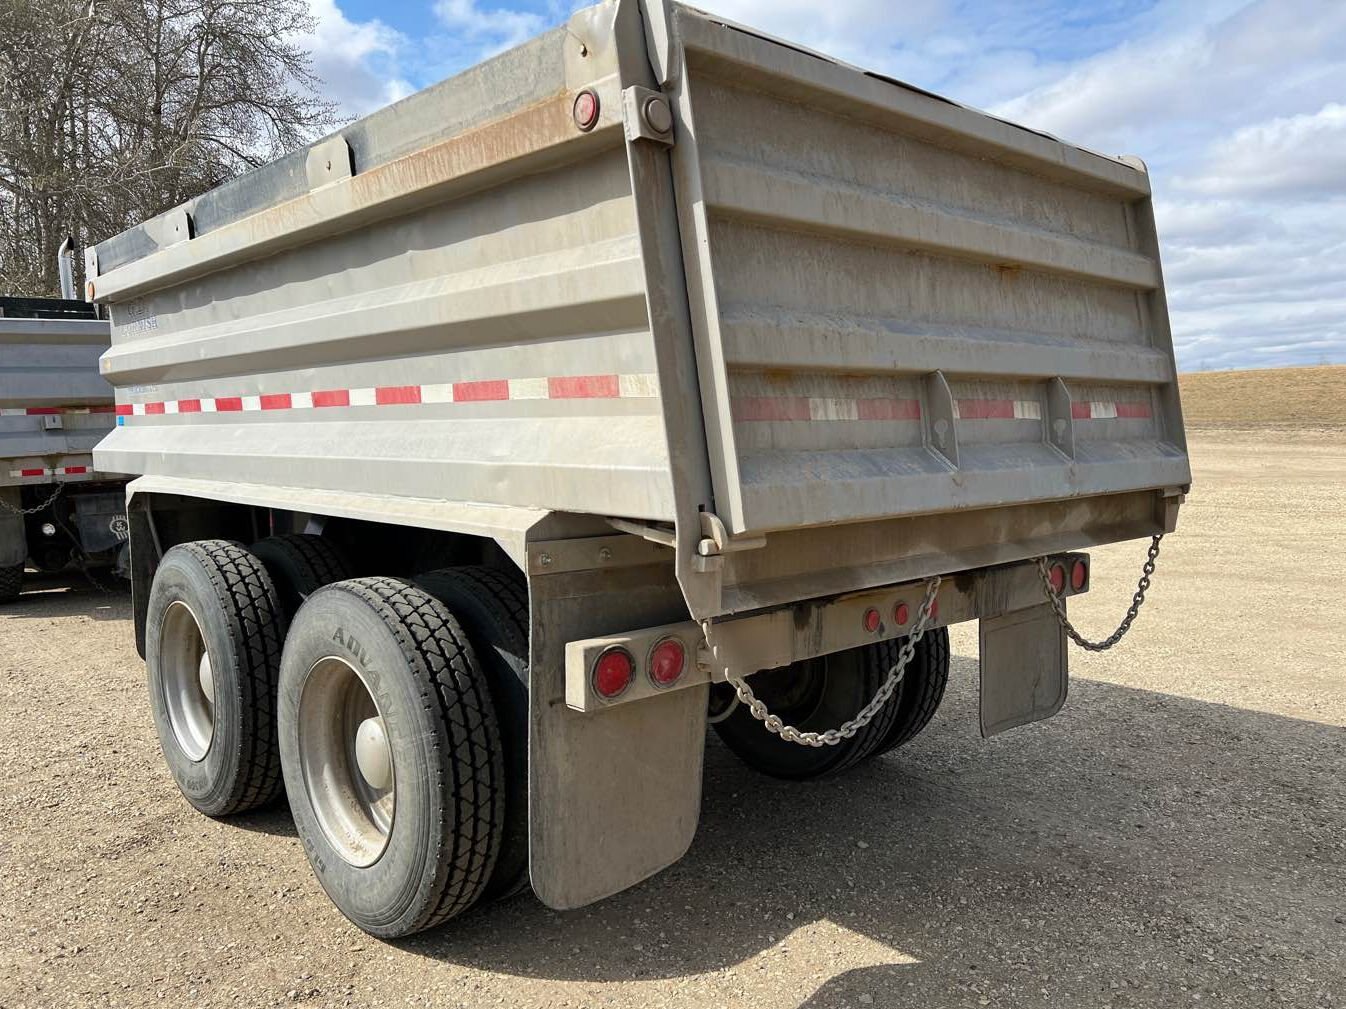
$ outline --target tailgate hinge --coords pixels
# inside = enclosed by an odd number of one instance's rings
[[[674,123],[672,107],[667,97],[660,92],[634,84],[622,91],[622,106],[625,134],[628,141],[647,140],[667,146],[672,146],[674,141]]]

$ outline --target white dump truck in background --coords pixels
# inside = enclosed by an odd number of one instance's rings
[[[1172,531],[1190,476],[1146,170],[1138,160],[1103,157],[675,3],[614,0],[577,12],[567,24],[103,243],[88,254],[89,295],[109,308],[114,332],[101,372],[117,389],[117,426],[94,453],[100,467],[139,475],[128,489],[136,631],[165,758],[183,795],[206,815],[236,814],[286,795],[321,886],[352,921],[377,936],[405,935],[529,886],[552,908],[576,908],[632,885],[681,858],[697,828],[707,722],[736,754],[765,773],[800,779],[839,772],[908,740],[930,721],[948,678],[948,623],[981,621],[981,727],[988,734],[1054,714],[1066,697],[1065,598],[1089,587],[1087,547]]]
[[[110,345],[109,322],[98,318],[96,306],[74,299],[67,242],[62,253],[62,276],[67,281],[63,299],[0,295],[0,602],[11,602],[20,595],[26,565],[45,572],[114,566],[128,541],[123,477],[95,469],[92,448],[115,425],[113,388],[99,374],[99,357]]]

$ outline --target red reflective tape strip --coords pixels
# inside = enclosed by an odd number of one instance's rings
[[[243,409],[242,397],[217,397],[215,400],[215,407],[217,412],[241,412]]]
[[[1134,419],[1147,419],[1151,417],[1151,409],[1149,404],[1144,402],[1115,402],[1117,418]]]
[[[19,475],[22,477],[38,477],[46,475],[47,471],[42,468],[26,468],[19,471]]]
[[[116,404],[115,409],[116,416],[129,416],[133,414],[133,406],[130,404]]]
[[[958,404],[959,418],[964,420],[999,419],[1014,419],[1014,401],[1003,399],[959,399]]]
[[[27,407],[25,412],[29,415],[54,415],[63,413],[65,408],[59,407]]]
[[[1091,419],[1091,414],[1090,405],[1088,401],[1078,402],[1072,402],[1071,409],[1071,414],[1073,419]]]
[[[760,421],[784,421],[809,420],[811,415],[808,397],[740,397],[731,400],[731,410],[734,420],[747,422]]]
[[[292,408],[292,399],[290,393],[282,393],[280,394],[264,394],[259,396],[259,404],[261,410],[287,410]]]
[[[345,407],[350,405],[350,398],[349,391],[344,389],[314,391],[312,396],[313,407]]]
[[[921,416],[920,401],[913,399],[866,398],[857,400],[857,419],[870,421],[891,420],[919,420]]]
[[[145,413],[148,415],[157,415],[165,413],[165,404],[162,402],[151,402],[145,404]]]
[[[375,388],[375,401],[377,405],[396,405],[417,404],[421,403],[421,388],[417,385],[410,386],[380,387]]]
[[[554,399],[595,398],[617,398],[621,394],[618,375],[592,375],[586,376],[553,377],[548,379],[548,397]]]
[[[507,400],[509,396],[508,380],[489,380],[453,383],[454,401],[469,402]]]
[[[69,467],[64,467],[62,471],[65,475],[78,475],[88,473],[88,467],[82,466],[71,466]]]
[[[183,399],[178,401],[178,413],[196,413],[201,412],[201,403],[200,399]]]
[[[89,412],[95,414],[109,414],[114,412],[114,406],[110,405],[97,405],[88,408]]]

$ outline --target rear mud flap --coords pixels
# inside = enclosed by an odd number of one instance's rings
[[[1051,717],[1061,709],[1067,697],[1068,683],[1067,639],[1050,604],[1044,604],[980,619],[980,718],[982,736],[988,738],[1006,730]]]

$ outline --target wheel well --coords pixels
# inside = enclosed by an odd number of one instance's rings
[[[514,561],[492,538],[360,519],[333,517],[161,493],[140,493],[132,499],[128,515],[131,532],[132,595],[137,650],[144,658],[146,618],[149,592],[160,556],[175,545],[200,539],[221,538],[249,544],[270,535],[307,531],[331,539],[349,558],[357,575],[388,575],[407,578],[439,568],[463,565],[479,565],[517,571]]]

